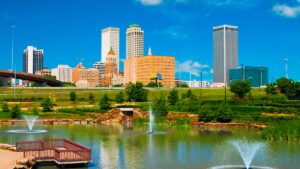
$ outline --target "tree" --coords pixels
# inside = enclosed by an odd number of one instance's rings
[[[193,94],[191,89],[190,89],[184,94],[182,94],[182,99],[188,99],[193,100],[197,100],[197,99],[196,95]]]
[[[126,89],[126,92],[128,96],[128,100],[130,101],[134,101],[141,102],[147,101],[147,99],[148,91],[145,89],[143,89],[143,84],[140,82],[135,83],[137,84],[132,83],[128,83],[125,89]]]
[[[123,103],[125,101],[123,92],[122,91],[120,92],[116,95],[115,101],[118,103]]]
[[[179,100],[178,91],[174,89],[172,90],[171,90],[168,97],[168,101],[170,105],[175,105]]]
[[[148,87],[153,87],[151,88],[159,87],[163,87],[163,86],[160,82],[156,83],[158,82],[150,82],[145,86]]]
[[[165,117],[167,114],[168,113],[166,100],[162,92],[160,96],[160,97],[155,100],[153,106],[153,111],[155,115],[155,117]]]
[[[215,115],[214,113],[208,105],[203,105],[200,109],[198,115],[199,121],[207,122],[211,122],[213,119],[214,121]]]
[[[229,106],[227,105],[229,104],[224,103],[223,104],[222,103],[217,111],[217,119],[216,117],[217,122],[226,123],[231,122],[233,119],[233,114]]]
[[[233,81],[235,82],[231,82],[230,87],[230,91],[232,92],[241,99],[245,97],[245,95],[251,91],[251,88],[250,81]]]
[[[5,101],[2,105],[2,112],[9,112],[10,111],[7,103]]]
[[[274,95],[278,94],[277,91],[276,83],[269,83],[271,84],[267,84],[265,90],[265,92],[269,95]]]
[[[290,89],[294,82],[293,80],[286,78],[283,77],[276,80],[277,87],[280,91],[281,93],[286,94],[287,94],[288,90]]]
[[[11,118],[17,118],[21,113],[21,111],[19,105],[18,106],[17,104],[13,106],[10,112],[11,114]]]
[[[70,95],[70,99],[72,102],[76,102],[77,98],[77,96],[75,92],[70,92],[69,97]]]
[[[49,75],[45,75],[43,76],[51,79],[56,80],[56,76]]]
[[[63,87],[75,87],[77,86],[73,83],[69,82],[63,82]]]
[[[91,92],[89,95],[89,103],[91,104],[95,102],[94,97],[94,96]]]
[[[0,87],[3,87],[4,85],[4,83],[1,79],[0,81]]]
[[[38,116],[39,115],[39,111],[35,105],[32,110],[33,115]]]
[[[110,106],[109,98],[107,94],[104,94],[100,100],[99,105],[101,109],[109,109],[111,105]]]
[[[45,112],[51,112],[53,107],[54,107],[54,104],[49,97],[45,99],[44,99],[42,103],[41,102],[42,111]]]

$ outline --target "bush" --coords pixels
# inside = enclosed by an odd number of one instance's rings
[[[233,114],[229,106],[225,103],[224,103],[221,105],[220,106],[217,112],[217,116],[216,118],[217,122],[226,123],[231,122],[233,119]]]
[[[178,95],[178,91],[174,89],[171,91],[170,92],[168,97],[168,101],[170,105],[174,105],[178,102],[179,98]]]
[[[125,101],[123,92],[122,91],[120,92],[116,95],[115,101],[118,103],[123,103]]]
[[[162,92],[160,96],[158,99],[156,99],[153,105],[153,111],[155,115],[155,117],[166,117],[166,116],[168,112],[167,108],[167,104],[164,96]]]
[[[271,83],[266,85],[265,91],[267,94],[268,95],[274,95],[278,94],[277,90],[276,83]]]
[[[70,98],[70,101],[75,102],[77,101],[77,97],[75,92],[70,92],[70,96],[69,94]]]
[[[110,106],[109,98],[107,94],[104,94],[102,98],[100,100],[99,105],[101,109],[109,109],[111,105]]]
[[[53,108],[55,104],[53,103],[49,97],[45,99],[44,99],[42,103],[41,102],[42,111],[45,112],[49,112],[53,111],[52,108]]]
[[[208,105],[203,105],[200,109],[198,116],[200,122],[201,121],[206,122],[210,122],[214,120],[215,119],[215,115],[213,111],[212,111]]]
[[[150,87],[154,88],[159,87],[163,87],[163,86],[160,82],[156,83],[158,82],[149,82],[146,86],[146,87]]]
[[[174,107],[173,105],[173,110],[178,111],[184,112],[188,112],[197,113],[199,109],[201,104],[200,103],[202,102],[191,100],[180,100],[182,101],[178,101],[175,105]]]
[[[7,103],[5,101],[2,105],[2,112],[9,112],[10,111]]]
[[[232,83],[231,81],[230,87],[230,91],[234,93],[234,94],[240,98],[240,99],[245,97],[245,95],[251,91],[251,88],[250,81],[233,81]]]
[[[39,109],[38,111],[37,107],[33,107],[32,111],[33,115],[38,116],[39,114]]]
[[[188,125],[192,124],[192,121],[190,120],[191,119],[178,117],[174,119],[174,124],[177,125]]]
[[[132,83],[128,83],[125,89],[126,89],[126,92],[128,96],[128,100],[131,101],[142,102],[147,101],[148,91],[145,89],[143,89],[143,84],[140,82],[135,83],[137,84]]]
[[[10,112],[11,114],[11,118],[17,118],[21,113],[21,111],[19,105],[18,106],[17,104],[13,106]]]
[[[182,94],[182,99],[184,99],[195,100],[193,101],[197,100],[197,99],[196,95],[193,94],[191,89],[190,89],[184,94]]]
[[[94,97],[95,96],[91,93],[89,93],[89,103],[91,104],[95,102]]]

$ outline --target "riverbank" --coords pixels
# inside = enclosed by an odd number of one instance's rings
[[[0,160],[1,158],[0,163],[1,169],[11,169],[15,167],[16,163],[16,161],[17,161],[23,158],[23,153],[21,152],[10,151],[8,150],[0,149]]]

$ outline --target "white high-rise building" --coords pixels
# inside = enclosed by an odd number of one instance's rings
[[[63,82],[72,82],[72,68],[67,65],[58,65],[58,67],[51,70],[51,74],[52,76],[56,76],[56,79]]]
[[[138,24],[131,24],[127,30],[126,33],[126,59],[129,59],[135,57],[139,57],[144,56],[144,32],[140,27]]]
[[[24,50],[23,57],[23,70],[24,72],[34,74],[35,72],[43,69],[43,61],[44,51],[36,48],[32,46],[27,46],[27,49]]]
[[[120,37],[119,32],[119,28],[112,28],[110,27],[102,30],[102,34],[101,39],[102,39],[101,44],[101,61],[105,63],[106,61],[106,57],[111,48],[113,49],[117,56],[118,70],[119,68],[119,50],[120,46],[119,43]]]

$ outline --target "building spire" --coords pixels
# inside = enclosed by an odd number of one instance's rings
[[[148,55],[152,55],[152,50],[150,46],[148,50]]]

